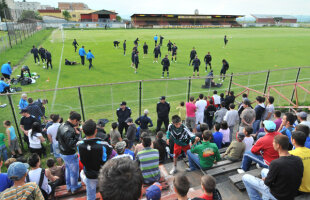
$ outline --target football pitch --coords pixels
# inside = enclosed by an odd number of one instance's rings
[[[177,113],[176,108],[181,101],[186,101],[189,84],[187,80],[170,80],[172,79],[192,76],[193,66],[188,66],[190,50],[195,47],[201,61],[200,72],[200,77],[207,76],[203,59],[207,51],[211,52],[214,75],[219,75],[222,59],[226,59],[230,66],[227,74],[235,73],[241,73],[281,68],[310,66],[309,46],[310,42],[310,29],[304,28],[247,28],[243,29],[236,28],[232,29],[134,29],[126,30],[54,30],[48,39],[41,45],[52,53],[53,70],[47,70],[43,68],[43,64],[34,65],[33,56],[29,54],[22,65],[29,65],[31,72],[39,73],[40,77],[35,84],[22,87],[24,92],[78,86],[143,80],[160,79],[162,70],[161,63],[153,63],[154,35],[162,35],[164,39],[161,49],[162,59],[167,52],[167,44],[169,39],[178,46],[177,61],[170,64],[170,78],[158,81],[143,81],[141,85],[142,109],[149,109],[151,117],[156,127],[156,105],[159,97],[163,95],[167,96],[167,101],[171,103],[171,115]],[[89,87],[82,87],[81,91],[86,119],[94,119],[107,118],[111,121],[117,121],[115,113],[121,101],[127,101],[127,105],[132,109],[132,118],[138,117],[139,97],[139,82],[131,82],[123,84]],[[57,113],[66,119],[71,110],[81,111],[78,88],[65,89],[67,90],[49,91],[29,94],[28,97],[37,98],[47,98],[49,102],[46,115]],[[85,65],[65,66],[64,59],[80,62],[80,58],[72,45],[73,39],[77,39],[80,46],[85,46],[86,53],[90,48],[95,57],[93,61],[94,68],[89,71],[87,60]],[[234,82],[256,89],[263,92],[266,77],[266,73],[247,76],[239,76],[234,78]],[[269,83],[278,84],[295,81],[297,69],[288,70],[271,73]],[[131,63],[131,52],[134,45],[133,42],[138,36],[139,44],[138,48],[140,61],[138,73],[134,74],[134,69],[130,67]],[[201,89],[204,79],[192,79],[190,87],[191,94],[197,97],[200,92],[208,96],[213,90]],[[2,120],[9,119],[13,121],[10,106],[8,106],[0,110]],[[310,69],[301,70],[299,80],[310,80]],[[16,112],[20,95],[11,95]],[[144,57],[142,47],[145,41],[149,47],[149,54]],[[229,78],[227,78],[218,93],[225,92],[228,86]],[[122,42],[127,39],[127,47],[126,56],[123,55]],[[287,92],[288,98],[293,91],[289,88],[281,87],[281,92]],[[114,49],[113,40],[121,41],[119,48]],[[301,92],[301,99],[309,102],[309,97]],[[232,91],[239,92],[244,90],[233,85]],[[224,49],[224,34],[228,37],[228,44]],[[0,97],[1,103],[8,103],[7,97]],[[284,103],[279,97],[275,102],[276,106]],[[20,66],[14,71],[13,76],[20,74]],[[30,52],[31,46],[23,46],[27,48]],[[254,99],[257,94],[253,95],[249,98]],[[306,88],[310,88],[309,84]]]

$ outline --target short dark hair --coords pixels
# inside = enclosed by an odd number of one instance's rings
[[[204,95],[203,94],[199,94],[199,99],[203,99]]]
[[[216,181],[214,177],[210,175],[207,174],[207,175],[202,176],[201,179],[201,183],[204,189],[207,193],[212,193],[215,189],[216,185]]]
[[[128,139],[124,139],[122,140],[126,143],[126,147],[124,148],[128,148],[129,146],[129,140]]]
[[[281,111],[277,110],[274,112],[274,113],[276,117],[281,117]]]
[[[28,103],[33,103],[33,99],[32,98],[28,98]]]
[[[164,138],[163,137],[163,133],[164,132],[161,131],[157,132],[157,137],[160,139]]]
[[[229,94],[232,96],[234,96],[234,91],[230,91]]]
[[[41,133],[42,129],[41,124],[38,122],[34,122],[32,125],[32,133]]]
[[[57,114],[53,114],[52,113],[51,118],[54,124],[55,123],[59,120],[59,115]]]
[[[297,131],[301,131],[305,133],[307,137],[308,137],[310,133],[310,129],[307,125],[299,124],[295,127],[296,132]]]
[[[175,176],[173,182],[174,188],[175,186],[176,191],[179,195],[183,197],[187,195],[188,192],[190,187],[190,183],[188,179],[185,174],[179,174]]]
[[[28,159],[28,163],[30,167],[36,167],[36,166],[40,159],[39,155],[37,153],[33,153]]]
[[[143,177],[139,166],[135,162],[130,159],[126,158],[120,158],[118,159],[112,159],[106,162],[104,166],[100,170],[98,183],[100,192],[103,200],[124,200],[122,199],[131,200],[138,200],[140,197],[142,192],[141,190],[143,182]]]
[[[116,129],[118,127],[118,123],[117,122],[113,122],[111,125],[112,129]]]
[[[300,146],[304,146],[307,138],[307,136],[304,132],[300,131],[295,131],[293,132],[292,133],[292,139],[294,139],[296,143]]]
[[[209,102],[210,104],[214,104],[214,103],[213,99],[210,99]]]
[[[286,114],[285,112],[286,120],[291,124],[289,125],[293,125],[295,121],[296,120],[294,115],[292,113],[288,112]]]
[[[282,134],[280,135],[276,135],[274,138],[275,143],[280,145],[283,150],[288,150],[289,146],[289,139],[286,135],[282,135]]]
[[[151,138],[149,137],[143,137],[142,141],[142,145],[145,147],[150,147],[152,142]]]
[[[74,111],[71,111],[70,114],[69,119],[71,120],[75,120],[80,121],[81,119],[81,115],[78,113]]]
[[[247,135],[251,135],[253,132],[253,128],[250,126],[245,126],[245,130],[247,134]]]
[[[206,123],[202,123],[201,125],[200,123],[200,132],[202,132],[203,134],[204,131],[209,129],[208,125]]]
[[[215,125],[214,126],[216,131],[219,131],[221,126],[220,123],[215,123]]]
[[[90,136],[94,135],[97,127],[95,122],[91,119],[88,120],[84,123],[82,127],[83,131],[84,132],[86,136]]]
[[[256,99],[259,103],[263,103],[265,100],[265,98],[261,96],[257,96]]]
[[[228,129],[228,125],[227,121],[222,121],[221,125],[221,129],[225,129],[224,130]]]
[[[223,100],[220,105],[222,106],[220,107],[225,107],[226,105],[226,104]]]
[[[204,131],[202,136],[205,141],[206,139],[206,141],[211,139],[212,137],[212,132],[210,130],[206,130]]]
[[[182,106],[186,105],[185,104],[184,101],[180,102],[181,107]]]
[[[213,94],[217,94],[217,90],[215,90],[214,89]]]
[[[245,93],[243,93],[242,96],[243,98],[247,98],[249,96]]]
[[[224,93],[222,93],[221,92],[220,97],[224,98]]]
[[[181,118],[177,115],[173,115],[175,116],[172,116],[172,123],[175,124],[181,122]]]
[[[273,96],[269,96],[268,99],[269,103],[272,104],[274,103],[274,97]]]
[[[231,103],[229,104],[229,108],[234,109],[235,108],[235,104]]]
[[[191,101],[191,102],[195,100],[195,97],[193,96],[191,96],[189,100]]]
[[[53,158],[49,158],[46,163],[49,168],[52,168],[55,164],[55,162]]]
[[[6,126],[10,126],[11,124],[11,122],[9,120],[5,120],[4,123]]]

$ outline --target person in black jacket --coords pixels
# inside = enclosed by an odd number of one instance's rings
[[[196,54],[194,61],[193,59],[192,65],[194,66],[193,69],[193,77],[195,77],[195,70],[197,73],[198,78],[199,76],[199,67],[201,63],[199,58],[198,60],[198,56]]]
[[[134,59],[136,52],[135,48],[133,48],[131,55],[131,60],[132,62],[131,67],[134,67]]]
[[[177,49],[178,49],[175,43],[174,42],[172,49],[172,58],[171,63],[173,60],[174,57],[175,59],[175,63],[177,60],[176,56],[177,54]]]
[[[158,58],[160,51],[159,45],[155,47],[153,51],[154,55],[154,59],[153,63],[156,63],[154,62],[158,63]]]
[[[156,132],[160,131],[162,124],[164,121],[165,128],[165,132],[167,131],[169,123],[169,119],[170,105],[167,101],[166,103],[166,98],[167,97],[163,96],[160,98],[160,102],[157,103],[157,109],[156,107],[158,117],[157,121],[157,125]]]
[[[138,46],[138,44],[139,38],[136,38],[135,42],[134,40],[134,45]]]
[[[50,52],[46,49],[46,55],[47,65],[47,70],[49,67],[50,66],[52,70],[52,56]]]
[[[46,61],[46,56],[45,49],[41,46],[39,50],[39,55],[40,53],[41,60],[44,66],[44,62]]]
[[[59,148],[61,157],[64,161],[66,169],[66,180],[67,190],[72,191],[70,192],[74,193],[81,188],[81,184],[78,184],[79,172],[79,163],[78,156],[76,153],[76,145],[79,140],[81,136],[81,132],[79,128],[78,129],[81,119],[81,115],[75,111],[71,111],[69,119],[64,123],[59,126],[57,133],[56,140],[57,140],[59,144]]]
[[[230,94],[226,96],[224,102],[225,100],[226,109],[230,110],[229,109],[229,106],[230,104],[235,102],[235,100],[234,91],[230,91],[229,93]]]
[[[158,45],[162,46],[163,40],[165,38],[160,35],[160,44]]]
[[[75,53],[77,49],[77,45],[78,47],[79,45],[76,40],[75,38],[72,44],[74,47],[75,49]]]
[[[169,40],[169,42],[167,43],[168,51],[169,56],[172,50],[173,43]]]
[[[209,65],[210,66],[210,70],[212,70],[211,62],[212,60],[212,55],[211,57],[210,53],[209,51],[207,55],[205,55],[204,60],[204,61],[206,65],[205,71],[207,72],[207,66]]]
[[[37,62],[36,62],[38,59],[38,64],[40,64],[40,60],[38,55],[39,53],[38,49],[33,45],[33,48],[31,50],[32,55],[33,53],[35,64],[37,64]]]
[[[24,72],[28,72],[29,77],[31,78],[31,75],[30,70],[28,66],[24,65],[25,66],[22,66],[21,70],[21,74],[20,79],[23,79],[24,77]]]
[[[114,41],[113,43],[115,48],[119,48],[119,43],[121,42],[117,41]]]
[[[197,53],[194,46],[192,50],[190,53],[190,60],[188,65],[190,66],[192,61],[194,60],[196,55],[197,55]]]
[[[143,46],[143,50],[144,54],[143,59],[144,57],[144,56],[148,54],[148,44],[147,46],[146,41]]]
[[[130,119],[131,114],[131,110],[130,108],[126,106],[126,102],[124,101],[120,104],[120,108],[117,109],[116,114],[118,118],[118,122],[119,124],[118,128],[119,132],[121,135],[122,137],[123,135],[123,130],[125,127],[125,133],[127,132],[128,128],[128,126],[126,122],[125,122],[129,117]]]
[[[208,124],[209,129],[210,131],[213,127],[213,122],[215,113],[217,109],[216,108],[214,104],[214,102],[211,98],[209,101],[209,105],[208,105],[206,110],[205,108],[204,115],[204,121],[207,125]]]
[[[161,63],[163,66],[162,77],[160,78],[164,78],[164,72],[167,71],[167,78],[169,78],[169,70],[170,62],[168,58],[168,55],[166,55],[164,59],[162,59]]]
[[[228,69],[229,69],[229,65],[227,61],[224,59],[223,58],[222,63],[223,65],[221,70],[220,73],[220,77],[219,81],[223,81],[222,82],[225,80],[225,76]]]
[[[123,47],[124,53],[124,57],[126,54],[126,40],[124,40]]]
[[[137,72],[137,71],[139,63],[139,51],[137,51],[134,57],[135,71],[136,74]]]
[[[224,46],[225,48],[228,42],[226,34],[224,37]]]

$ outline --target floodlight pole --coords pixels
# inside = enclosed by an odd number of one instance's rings
[[[231,88],[233,77],[233,73],[231,73],[231,75],[229,85],[228,92],[227,94],[228,96],[231,90]]]
[[[139,116],[141,116],[142,110],[142,82],[140,79],[139,84]]]
[[[85,122],[85,118],[83,104],[81,92],[80,87],[78,87],[78,90],[80,102],[81,110],[82,114],[83,122]]]

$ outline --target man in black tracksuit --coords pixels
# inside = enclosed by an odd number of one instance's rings
[[[28,66],[24,65],[25,66],[22,66],[21,70],[21,74],[20,79],[23,79],[24,77],[24,72],[28,72],[29,77],[31,78],[31,75],[30,70]]]
[[[134,45],[138,46],[138,44],[139,38],[136,38],[135,42],[134,40]]]
[[[160,34],[160,45],[161,47],[163,42],[164,36],[163,38]]]
[[[196,54],[194,61],[193,59],[192,65],[194,66],[193,71],[193,77],[195,77],[195,70],[197,73],[198,78],[199,76],[199,67],[201,63],[199,58],[198,60],[198,56]]]
[[[115,48],[116,48],[120,47],[118,46],[120,42],[118,41],[114,41],[113,43]]]
[[[135,48],[133,48],[131,55],[131,60],[132,62],[131,67],[134,67],[134,59],[136,52]]]
[[[160,52],[159,45],[155,47],[153,51],[154,55],[154,59],[153,63],[156,62],[158,62],[158,57]]]
[[[172,49],[172,58],[171,63],[173,60],[174,57],[175,59],[175,63],[177,58],[176,57],[177,53],[177,49],[178,49],[175,43],[174,42]]]
[[[135,71],[136,74],[137,72],[139,61],[139,51],[137,51],[134,57]]]
[[[192,61],[193,61],[197,53],[195,49],[195,47],[193,47],[192,51],[190,53],[190,59],[189,66],[190,66]]]
[[[228,42],[226,34],[224,37],[224,48],[226,46]]]
[[[52,57],[51,53],[47,50],[46,51],[46,55],[47,65],[47,70],[49,67],[50,66],[52,70]]]
[[[221,70],[220,73],[220,79],[218,80],[221,80],[223,82],[225,78],[226,73],[229,68],[229,66],[228,62],[224,59],[222,61],[223,65]]]
[[[145,56],[146,55],[148,54],[148,44],[147,46],[146,41],[143,46],[143,50]]]
[[[126,54],[126,40],[124,40],[123,47],[124,53],[124,57]]]
[[[39,53],[38,49],[33,45],[33,49],[32,47],[31,52],[34,56],[34,60],[36,65],[36,60],[38,60],[38,65],[40,62],[40,60],[38,55]]]
[[[72,44],[74,46],[75,50],[76,53],[77,47],[78,46],[79,46],[75,38]]]
[[[211,57],[210,52],[208,52],[208,54],[204,57],[204,61],[206,65],[205,67],[206,73],[207,71],[207,67],[209,64],[210,68],[211,71],[212,68],[211,63],[212,59],[212,55]]]
[[[45,49],[41,46],[39,50],[39,55],[40,53],[41,60],[44,66],[44,62],[46,61],[46,54]]]
[[[169,123],[169,119],[170,105],[169,103],[165,101],[165,96],[163,96],[160,98],[160,102],[157,103],[157,109],[156,107],[158,117],[157,121],[157,125],[156,132],[160,131],[162,124],[164,121],[165,128],[165,132],[167,131]]]
[[[160,50],[161,46],[159,44],[158,46],[159,56],[161,59],[161,48]]]
[[[163,66],[163,70],[161,79],[162,78],[164,78],[164,72],[167,71],[167,78],[169,78],[169,70],[170,62],[168,58],[168,55],[166,55],[164,59],[162,59],[161,63]]]
[[[173,43],[169,40],[168,45],[167,43],[168,50],[168,54],[170,52],[171,53]]]
[[[120,104],[120,108],[118,108],[116,112],[118,119],[119,126],[118,127],[119,132],[121,135],[122,136],[123,130],[125,127],[125,133],[127,132],[128,126],[126,122],[125,122],[131,115],[131,110],[130,108],[126,106],[126,102],[124,101]]]

